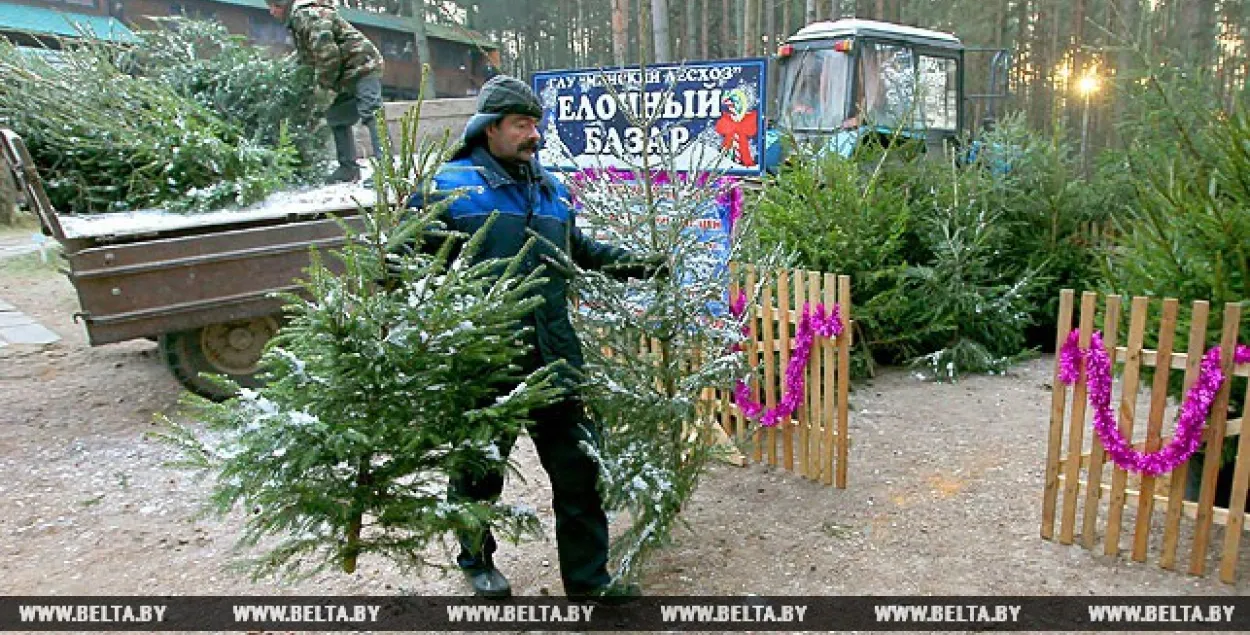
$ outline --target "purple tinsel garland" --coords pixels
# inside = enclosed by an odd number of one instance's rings
[[[1111,405],[1112,384],[1110,359],[1099,332],[1092,333],[1089,350],[1079,349],[1079,331],[1073,331],[1061,348],[1059,362],[1059,379],[1070,386],[1079,379],[1081,358],[1085,360],[1089,403],[1094,410],[1093,425],[1109,457],[1120,468],[1152,476],[1168,473],[1188,460],[1201,444],[1203,430],[1212,404],[1225,379],[1220,366],[1221,350],[1217,347],[1209,349],[1202,360],[1198,378],[1187,393],[1177,423],[1175,436],[1169,444],[1157,452],[1147,454],[1133,448],[1131,443],[1119,431]],[[1238,364],[1250,362],[1250,347],[1240,345],[1235,348],[1234,362]]]
[[[739,380],[735,389],[735,402],[747,418],[759,420],[761,426],[772,427],[787,419],[797,408],[804,392],[805,382],[805,371],[816,336],[835,338],[843,332],[839,305],[835,303],[827,316],[823,304],[817,304],[814,313],[810,304],[805,302],[796,331],[793,356],[785,370],[783,397],[776,407],[761,414],[764,406],[751,399],[749,387],[745,381]],[[730,311],[737,318],[745,311],[746,295],[740,290],[738,297],[730,302]],[[735,345],[734,350],[741,350],[741,346]],[[744,328],[744,333],[749,333],[749,329]]]

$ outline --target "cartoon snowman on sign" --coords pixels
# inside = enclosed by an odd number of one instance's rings
[[[751,140],[758,132],[758,112],[754,107],[754,100],[743,87],[738,87],[727,92],[722,99],[723,113],[715,125],[715,129],[722,139],[722,149],[732,151],[732,156],[737,163],[746,167],[753,167],[758,162],[752,153]]]

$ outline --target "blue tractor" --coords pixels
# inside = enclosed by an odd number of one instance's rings
[[[945,144],[964,140],[970,118],[991,125],[1004,98],[1009,56],[1007,50],[966,47],[956,36],[936,31],[869,20],[846,19],[830,22],[817,22],[802,28],[779,48],[774,66],[770,123],[766,141],[765,168],[774,173],[786,155],[790,139],[821,154],[831,152],[848,157],[866,140],[922,142],[925,149],[940,150]],[[972,54],[990,54],[986,80],[990,89],[984,94],[966,95],[966,59]]]

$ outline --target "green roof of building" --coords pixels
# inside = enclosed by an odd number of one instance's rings
[[[139,41],[135,34],[119,21],[111,17],[58,11],[46,8],[4,3],[0,3],[0,31],[20,32],[36,35],[50,35],[64,37],[81,37],[85,35],[99,39],[122,43],[133,43]]]
[[[438,23],[426,23],[427,37],[432,37],[449,41],[454,41],[493,50],[499,47],[488,40],[485,35],[458,25],[450,26]]]
[[[410,18],[381,13],[341,7],[336,8],[340,14],[351,23],[407,33],[412,31]],[[492,50],[499,48],[482,34],[460,26],[450,26],[434,23],[426,23],[427,37],[451,41]],[[220,3],[266,10],[267,6],[265,0],[209,0]]]

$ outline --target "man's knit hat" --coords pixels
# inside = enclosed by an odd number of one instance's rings
[[[462,137],[463,145],[468,146],[474,145],[483,136],[487,126],[509,114],[526,115],[541,119],[543,115],[543,109],[533,90],[524,81],[505,75],[497,75],[489,80],[482,88],[477,98],[476,112],[467,123]]]

